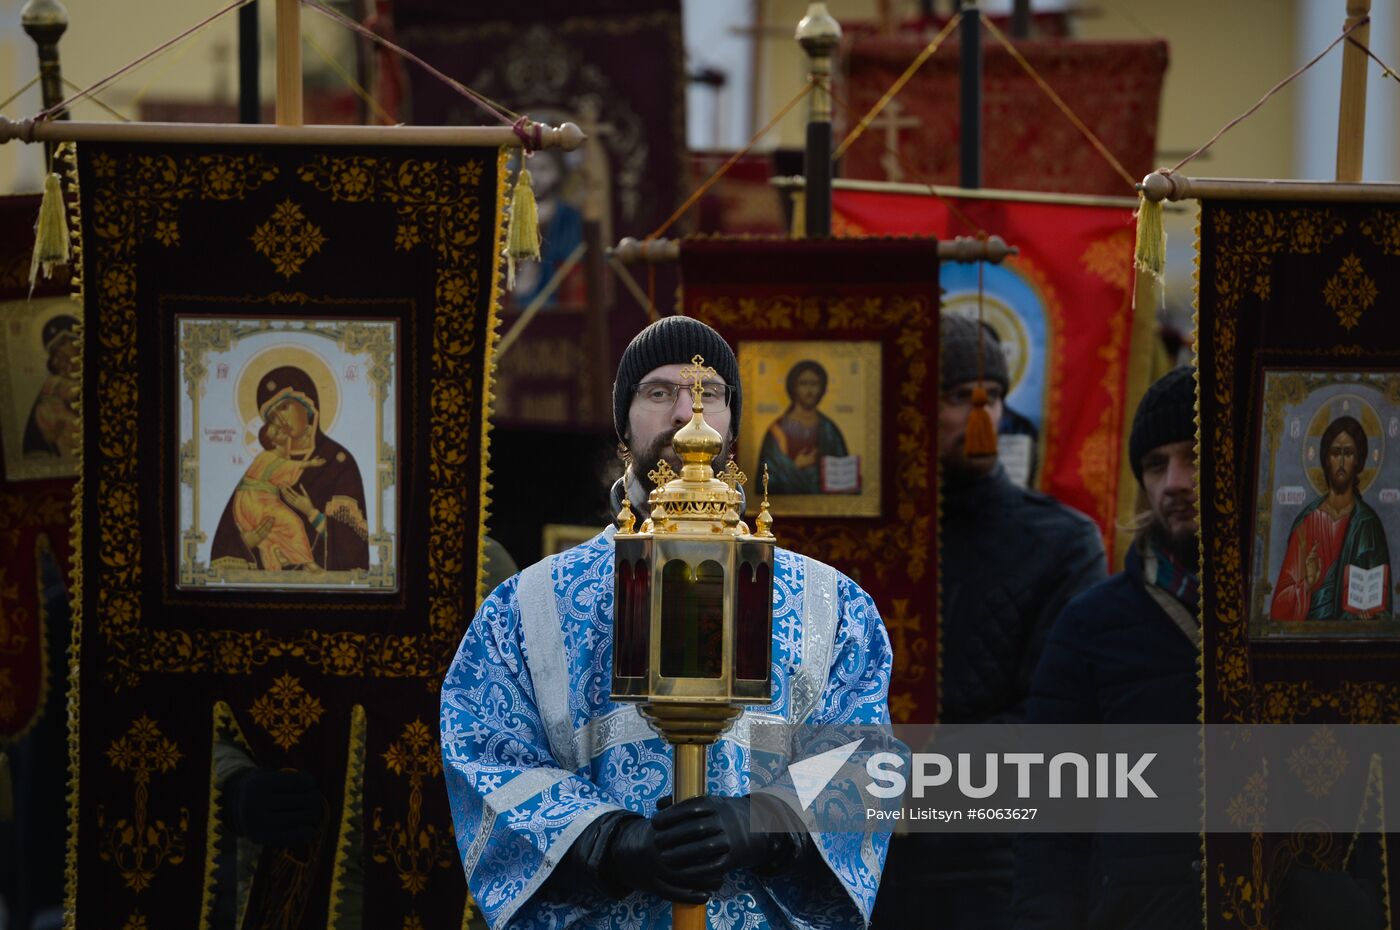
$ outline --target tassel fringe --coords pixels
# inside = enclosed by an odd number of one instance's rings
[[[1150,275],[1158,282],[1162,281],[1165,265],[1165,246],[1166,238],[1163,219],[1163,206],[1161,202],[1148,199],[1140,193],[1137,214],[1136,245],[1134,263],[1136,268]]]
[[[55,267],[68,264],[70,257],[70,241],[60,175],[52,171],[46,178],[36,228],[36,239],[31,261],[29,280],[31,295],[41,269],[45,278],[51,277]]]
[[[964,452],[967,457],[992,456],[997,454],[998,447],[996,426],[993,422],[990,412],[987,408],[988,398],[986,390],[979,386],[973,390],[972,408],[966,425]]]
[[[513,290],[515,279],[515,262],[522,260],[539,260],[541,243],[539,227],[537,202],[532,188],[530,172],[522,166],[518,172],[512,195],[505,256],[507,260],[507,285]]]

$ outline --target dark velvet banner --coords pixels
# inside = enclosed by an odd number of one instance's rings
[[[685,239],[681,253],[684,312],[717,328],[737,352],[744,391],[738,461],[748,477],[748,510],[756,513],[767,468],[776,533],[780,545],[826,562],[853,578],[874,597],[895,648],[890,703],[894,721],[933,722],[938,704],[937,452],[939,259],[934,239],[784,240]]]
[[[496,149],[86,144],[79,150],[84,288],[82,505],[77,714],[72,732],[77,927],[415,927],[460,925],[465,892],[441,779],[436,700],[441,677],[475,606],[484,487],[485,411],[498,284],[503,153]],[[310,772],[316,800],[287,787],[251,798],[246,772]],[[294,839],[257,839],[289,827],[310,805],[318,825]]]
[[[1198,339],[1202,548],[1203,711],[1205,723],[1400,723],[1400,629],[1395,609],[1400,530],[1400,327],[1393,306],[1400,293],[1400,211],[1393,206],[1359,203],[1204,202],[1201,215]],[[1207,837],[1208,927],[1268,927],[1279,885],[1294,868],[1341,868],[1354,861],[1349,842],[1365,808],[1374,830],[1378,799],[1358,797],[1356,823],[1313,824],[1295,836]],[[1269,779],[1314,779],[1324,791],[1333,765],[1367,765],[1310,742],[1286,771],[1262,771],[1234,797],[1206,797],[1207,805],[1233,805],[1241,817],[1267,800]],[[1275,895],[1261,894],[1260,878],[1273,885]]]
[[[685,138],[685,56],[679,0],[552,0],[512,5],[456,2],[452,0],[400,0],[393,5],[396,28],[403,45],[446,74],[513,111],[553,124],[573,120],[589,134],[589,141],[576,152],[542,151],[527,160],[540,210],[541,260],[518,265],[516,285],[502,308],[505,328],[513,324],[579,245],[593,240],[604,249],[626,236],[643,237],[661,225],[680,202],[689,167]],[[605,426],[612,421],[607,395],[623,347],[647,321],[645,312],[603,266],[592,284],[586,256],[568,272],[519,340],[501,359],[496,422]],[[410,69],[409,109],[415,124],[495,125],[495,118],[420,68]],[[673,305],[675,273],[664,268],[656,275],[656,304],[666,313]]]

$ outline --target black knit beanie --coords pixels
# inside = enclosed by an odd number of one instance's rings
[[[979,322],[975,319],[957,314],[943,313],[940,322],[941,367],[940,372],[940,387],[945,390],[956,385],[978,380],[978,336]],[[1009,374],[1002,345],[990,326],[985,326],[983,334],[982,379],[1000,384],[1004,394],[1009,391]]]
[[[1196,438],[1194,369],[1190,366],[1181,366],[1169,372],[1149,387],[1137,409],[1131,430],[1129,446],[1130,464],[1137,479],[1141,484],[1143,472],[1143,459],[1147,453],[1161,446]]]
[[[741,388],[736,358],[728,343],[714,329],[695,319],[683,316],[669,316],[652,323],[635,336],[622,355],[613,389],[615,427],[619,438],[625,441],[629,420],[629,410],[634,390],[644,376],[656,368],[670,364],[689,364],[695,355],[700,355],[707,367],[712,367],[731,389],[730,408],[731,434],[738,436],[741,408]]]

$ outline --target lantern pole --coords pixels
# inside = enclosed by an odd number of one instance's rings
[[[672,447],[683,463],[679,477],[663,459],[649,475],[655,488],[649,498],[650,514],[638,531],[629,503],[625,498],[615,537],[615,577],[612,700],[640,703],[640,713],[674,749],[673,799],[677,803],[706,794],[707,750],[750,705],[771,703],[772,579],[774,544],[766,495],[752,534],[742,518],[744,476],[732,459],[718,476],[711,463],[724,451],[724,438],[704,420],[703,381],[717,375],[696,355],[680,377],[692,381],[692,420],[673,435]],[[706,905],[672,904],[675,930],[706,930]]]

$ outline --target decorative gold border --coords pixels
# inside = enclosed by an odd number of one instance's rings
[[[860,386],[868,402],[860,419],[874,423],[876,436],[863,435],[859,449],[852,443],[847,453],[859,452],[863,488],[856,494],[774,494],[774,502],[786,517],[816,517],[881,518],[883,514],[883,451],[880,439],[884,431],[883,408],[883,388],[884,343],[882,339],[819,340],[772,340],[741,338],[735,340],[734,348],[738,361],[741,382],[752,384],[757,381],[755,366],[763,353],[772,345],[815,344],[826,345],[826,354],[814,352],[808,356],[833,368],[840,362],[859,360],[864,368]],[[745,429],[757,429],[748,438],[757,440],[752,449],[744,449],[744,437],[740,435],[740,465],[748,468],[756,487],[761,471],[760,454],[766,431],[749,420]],[[747,499],[746,514],[755,516],[759,511],[759,496],[756,492]],[[756,408],[751,408],[751,416],[758,416]],[[876,467],[867,467],[873,458]]]
[[[385,540],[383,528],[369,533],[369,545],[379,549],[380,562],[369,570],[331,570],[316,574],[277,572],[254,568],[230,569],[194,561],[194,550],[205,531],[199,525],[200,476],[198,450],[201,405],[197,398],[210,373],[205,361],[209,351],[231,351],[244,339],[273,332],[264,323],[294,321],[295,317],[244,318],[245,326],[238,328],[239,319],[232,316],[183,315],[177,322],[178,364],[183,392],[191,397],[190,451],[187,458],[184,436],[174,436],[179,451],[178,483],[191,487],[194,503],[188,527],[182,514],[177,519],[180,562],[176,588],[183,591],[222,591],[328,589],[338,592],[357,590],[373,592],[396,591],[402,582],[399,566],[399,507],[395,505],[396,525]],[[344,343],[354,342],[360,347],[360,356],[394,371],[388,383],[377,387],[374,401],[376,458],[373,462],[372,481],[364,481],[367,496],[376,494],[378,519],[382,524],[385,494],[391,487],[398,502],[401,429],[396,416],[393,436],[385,436],[383,421],[388,389],[392,385],[396,401],[404,397],[400,329],[397,319],[315,319],[316,325],[297,331]],[[394,476],[388,488],[381,480],[384,467]],[[323,301],[308,298],[307,303],[319,304]],[[198,380],[191,379],[192,372],[199,372]],[[386,339],[371,338],[386,333]],[[217,582],[230,583],[221,589]]]
[[[222,792],[213,755],[218,745],[222,732],[226,732],[252,758],[253,751],[241,729],[229,704],[221,699],[213,704],[210,753],[209,792],[209,807],[206,824],[205,865],[203,876],[203,888],[200,912],[199,930],[208,930],[213,901],[218,855],[218,846],[222,826],[219,815]]]
[[[70,534],[70,640],[68,652],[67,738],[68,758],[68,817],[64,872],[64,930],[75,930],[78,886],[78,874],[80,738],[80,661],[83,627],[82,596],[84,572],[82,547],[83,523],[82,501],[86,479],[84,466],[86,434],[84,404],[81,391],[74,407],[85,438],[76,455],[76,478],[72,492],[72,520]],[[71,253],[70,278],[79,321],[78,364],[81,378],[85,365],[84,354],[86,321],[83,264],[84,243],[76,144],[64,143],[55,148],[55,164],[62,164],[69,210],[70,248]]]
[[[478,527],[477,576],[474,602],[472,606],[473,616],[487,594],[486,536],[491,502],[490,463],[490,416],[495,399],[494,382],[497,367],[496,348],[499,336],[504,275],[498,259],[492,278],[486,332],[485,364],[482,379],[480,475],[480,503]],[[503,206],[506,200],[507,180],[507,166],[511,153],[503,146],[498,155],[498,180],[497,203]],[[498,257],[502,254],[506,225],[506,211],[498,207],[493,240],[493,255]],[[467,903],[470,910],[470,890]]]
[[[356,703],[352,708],[348,742],[346,771],[343,788],[340,823],[334,857],[327,909],[327,930],[337,930],[344,891],[346,860],[351,851],[349,847],[352,822],[357,818],[361,820],[361,832],[363,837],[363,802],[366,747],[366,716],[364,706]]]
[[[1393,396],[1400,402],[1400,372],[1360,372],[1361,381],[1343,380],[1344,371],[1328,371],[1306,368],[1293,370],[1267,369],[1262,371],[1262,422],[1247,440],[1251,445],[1259,438],[1257,476],[1252,490],[1255,494],[1254,518],[1250,530],[1250,551],[1262,567],[1257,577],[1251,569],[1245,603],[1250,641],[1263,642],[1393,638],[1400,629],[1400,619],[1336,621],[1273,621],[1265,608],[1275,579],[1269,575],[1273,510],[1272,492],[1276,490],[1274,471],[1283,425],[1283,407],[1296,408],[1319,390],[1337,385],[1362,387],[1377,391],[1388,401]],[[1376,385],[1375,380],[1385,380],[1385,385]],[[1295,401],[1292,388],[1300,393]],[[1271,387],[1270,375],[1276,376]]]

